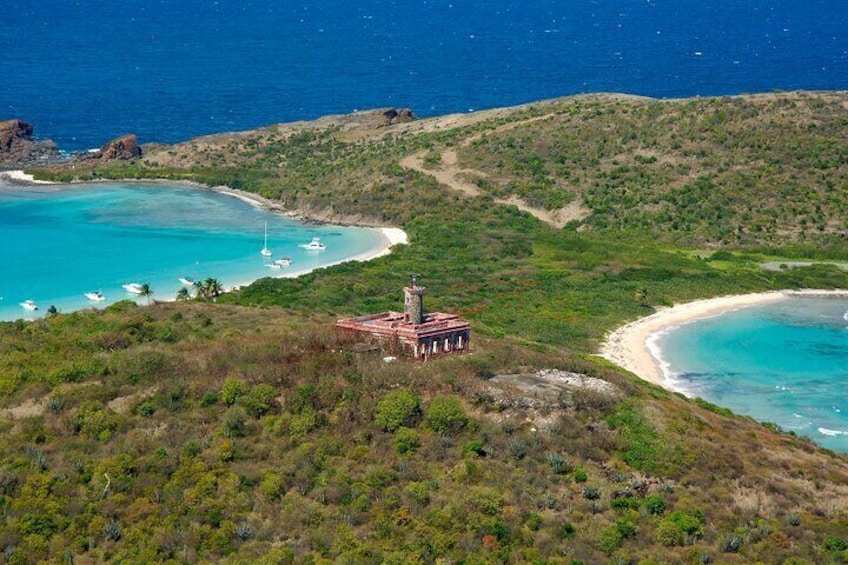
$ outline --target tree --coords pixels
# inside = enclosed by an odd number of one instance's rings
[[[402,426],[413,427],[420,413],[420,399],[408,391],[403,389],[399,389],[388,393],[378,404],[375,420],[378,426],[387,431],[393,432]]]
[[[147,297],[147,304],[150,305],[151,296],[153,292],[149,284],[150,283],[144,283],[140,285],[140,289],[139,296]]]
[[[240,379],[235,377],[227,377],[224,382],[220,394],[221,400],[227,405],[233,405],[241,398],[248,394],[249,390],[247,383]]]
[[[223,293],[224,289],[222,284],[216,278],[209,277],[202,281],[195,282],[196,292],[197,297],[205,299],[213,299],[213,300]]]
[[[202,282],[206,289],[207,297],[214,299],[224,292],[224,288],[218,279],[209,277]]]
[[[177,291],[176,296],[176,300],[179,301],[185,301],[190,299],[190,294],[187,288],[186,287],[182,287]]]
[[[431,400],[427,412],[426,420],[429,427],[438,433],[445,434],[456,432],[465,427],[468,422],[468,418],[460,400],[456,395],[438,395]]]

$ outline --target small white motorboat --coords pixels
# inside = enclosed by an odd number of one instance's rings
[[[121,285],[128,293],[137,294],[139,295],[143,293],[143,289],[141,284],[137,283],[129,283]]]
[[[284,258],[277,259],[272,262],[272,264],[277,266],[280,267],[284,267],[291,266],[292,262],[291,258],[287,257],[282,257]]]
[[[186,277],[179,277],[179,282],[187,286],[194,286],[196,281],[190,278]]]
[[[99,290],[94,292],[88,292],[83,294],[88,300],[96,302],[104,301],[106,299]]]
[[[320,237],[313,237],[312,241],[307,244],[302,244],[301,247],[307,250],[314,251],[321,251],[326,249],[326,245],[320,241]]]
[[[37,304],[35,304],[33,300],[28,299],[20,303],[20,306],[25,309],[30,311],[34,311],[38,310],[38,308]]]

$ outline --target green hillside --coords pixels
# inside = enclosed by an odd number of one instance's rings
[[[832,265],[765,270],[763,261],[846,260],[844,208],[848,192],[848,95],[793,93],[734,98],[663,101],[617,96],[576,97],[515,108],[383,126],[368,113],[204,138],[169,147],[149,147],[141,161],[37,172],[51,178],[171,178],[244,189],[316,218],[403,227],[411,241],[384,258],[323,269],[297,279],[264,279],[212,302],[193,301],[138,308],[122,302],[103,313],[60,314],[39,322],[0,324],[0,387],[3,391],[0,449],[0,547],[7,562],[442,563],[836,563],[848,561],[848,458],[715,406],[667,393],[591,355],[607,331],[660,305],[701,297],[778,288],[848,288],[848,273]],[[411,273],[423,273],[431,309],[457,311],[473,323],[473,354],[419,363],[390,362],[329,329],[337,316],[402,308],[400,289]],[[535,385],[552,377],[559,384],[543,393]]]

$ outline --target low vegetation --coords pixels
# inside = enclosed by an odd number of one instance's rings
[[[840,94],[798,94],[671,102],[617,97],[578,97],[441,121],[426,121],[372,130],[342,122],[219,136],[151,150],[138,162],[37,174],[65,178],[173,178],[246,189],[318,217],[401,226],[411,238],[386,258],[331,267],[294,279],[263,279],[235,293],[141,308],[122,302],[100,312],[59,313],[41,321],[0,324],[0,509],[0,549],[6,562],[439,563],[847,563],[848,459],[704,401],[691,401],[648,384],[591,355],[607,330],[665,304],[700,297],[777,288],[848,287],[847,272],[817,260],[848,260],[844,231],[847,155],[844,144],[847,98]],[[472,354],[429,361],[384,363],[381,352],[363,352],[351,338],[327,330],[338,316],[401,308],[400,288],[412,273],[424,273],[429,308],[459,312],[473,323]],[[551,397],[530,396],[507,376],[542,369],[571,371],[607,381],[616,392],[577,387]],[[459,168],[481,193],[474,197],[400,164],[405,156],[424,153],[425,172]],[[536,210],[557,210],[577,202],[589,211],[558,230],[538,214],[495,203],[511,197]],[[811,260],[813,266],[768,270],[759,265],[793,258]]]
[[[749,419],[717,414],[589,359],[528,349],[510,339],[477,339],[474,354],[427,362],[383,362],[380,352],[357,353],[350,338],[325,331],[329,318],[308,319],[276,309],[252,309],[206,303],[166,304],[140,308],[125,302],[100,313],[61,314],[20,327],[4,325],[1,343],[29,350],[27,358],[4,360],[3,375],[18,374],[17,385],[5,398],[6,411],[15,415],[2,420],[0,486],[4,525],[0,540],[7,563],[86,562],[374,563],[489,562],[528,563],[666,562],[779,563],[792,557],[840,559],[848,497],[848,470],[844,458],[821,451],[805,440],[772,431]],[[505,407],[495,396],[521,396],[520,389],[488,381],[484,376],[547,367],[576,371],[613,383],[622,396],[576,389],[571,400],[528,408]],[[56,350],[69,359],[88,357],[92,363],[79,371],[44,372]]]

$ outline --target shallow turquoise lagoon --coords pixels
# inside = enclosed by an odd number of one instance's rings
[[[306,224],[276,215],[231,196],[204,189],[179,186],[129,184],[96,184],[92,185],[0,187],[0,320],[40,317],[52,305],[63,311],[102,306],[127,298],[138,299],[121,288],[126,283],[149,283],[154,299],[172,300],[181,286],[180,277],[198,280],[214,276],[228,288],[268,276],[292,275],[375,251],[384,242],[383,235],[375,229]],[[309,251],[301,247],[317,236],[327,247],[322,251]],[[292,266],[270,269],[266,263],[284,257],[292,258]],[[265,258],[259,253],[263,246],[266,221],[272,258]],[[83,294],[100,290],[105,298],[104,302],[92,303]],[[19,306],[25,300],[33,300],[40,308],[34,313]]]
[[[670,379],[682,391],[757,419],[776,423],[786,430],[791,430],[831,449],[848,452],[848,298],[794,297],[783,301],[751,307],[682,325],[659,337],[657,342]]]

